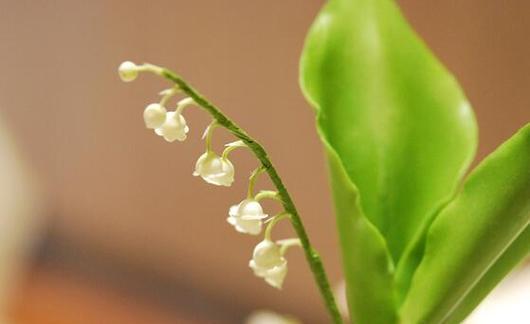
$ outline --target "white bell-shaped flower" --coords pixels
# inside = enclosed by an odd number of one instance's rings
[[[261,232],[263,221],[261,221],[269,216],[264,214],[261,205],[256,200],[252,199],[244,199],[240,204],[232,206],[229,211],[229,217],[227,218],[227,222],[234,226],[237,231],[241,233],[249,234],[253,235],[257,235]]]
[[[264,278],[267,283],[276,288],[280,289],[287,273],[287,260],[282,256],[280,246],[273,242],[267,239],[265,239],[256,246],[253,253],[253,257],[249,264],[250,267],[256,276]]]
[[[165,107],[157,103],[152,103],[147,106],[144,111],[143,116],[146,127],[150,129],[154,129],[158,128],[162,126],[166,120],[167,111]]]
[[[193,174],[195,176],[200,176],[208,183],[220,186],[231,186],[234,180],[234,166],[227,158],[219,157],[215,153],[211,152],[207,152],[200,156],[196,163],[195,170]]]
[[[125,82],[129,82],[133,81],[137,78],[138,74],[138,67],[135,63],[128,61],[124,61],[126,62],[121,63],[118,70],[121,80]]]
[[[172,142],[176,140],[180,141],[184,141],[186,139],[189,129],[183,116],[176,112],[167,112],[165,120],[160,127],[156,128],[155,131],[156,134],[163,137],[167,142]]]

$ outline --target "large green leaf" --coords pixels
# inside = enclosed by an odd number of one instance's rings
[[[473,157],[476,146],[476,126],[472,110],[456,81],[436,59],[410,28],[392,0],[330,0],[319,14],[307,38],[301,64],[301,84],[306,95],[316,108],[322,136],[337,153],[350,178],[360,191],[362,208],[369,219],[385,237],[394,260],[398,260],[402,252],[434,209],[450,197]]]
[[[301,62],[301,85],[305,95],[317,112],[317,123],[320,135],[328,150],[348,294],[350,310],[357,323],[391,323],[395,318],[390,304],[395,300],[396,292],[392,284],[393,266],[422,232],[426,230],[436,210],[451,198],[474,155],[476,147],[476,126],[472,110],[455,80],[434,57],[407,24],[394,2],[389,0],[330,0],[316,18],[307,38]],[[405,267],[412,275],[415,267]],[[382,305],[373,304],[379,300],[385,300]]]
[[[403,323],[453,323],[464,318],[507,272],[529,251],[528,238],[528,227],[530,223],[530,123],[488,157],[474,170],[465,183],[461,193],[436,217],[429,230],[423,259],[416,271],[410,289],[401,309]]]

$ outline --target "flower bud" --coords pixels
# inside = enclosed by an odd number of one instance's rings
[[[146,127],[150,129],[155,129],[161,127],[165,121],[167,112],[165,108],[161,105],[157,103],[152,103],[147,106],[144,111],[143,116]]]
[[[227,158],[219,157],[215,153],[211,152],[207,152],[200,156],[196,163],[195,170],[193,174],[195,176],[200,176],[208,183],[220,186],[231,186],[234,180],[234,166]]]
[[[183,116],[175,112],[167,112],[165,120],[161,126],[155,129],[156,134],[163,137],[167,142],[172,142],[176,140],[180,141],[184,141],[186,139],[189,129]]]
[[[128,61],[124,61],[126,62],[121,63],[118,70],[121,80],[125,82],[129,82],[133,81],[137,78],[138,74],[138,67],[135,63]]]
[[[229,217],[227,218],[227,222],[235,227],[238,232],[248,234],[254,235],[258,235],[261,231],[262,225],[262,220],[268,217],[268,215],[264,214],[261,206],[256,200],[252,199],[245,199],[240,204],[232,206],[229,211]]]

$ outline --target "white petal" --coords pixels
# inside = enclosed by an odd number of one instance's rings
[[[239,205],[234,205],[230,207],[229,212],[228,214],[232,217],[238,217],[238,215]]]
[[[245,220],[262,220],[268,217],[268,215],[264,214],[262,215],[249,215],[239,216],[240,219]]]
[[[256,200],[252,199],[249,199],[242,201],[239,207],[239,216],[243,219],[251,220],[256,219],[263,219],[268,217],[268,215],[264,214],[261,205]]]
[[[285,260],[282,256],[280,251],[280,247],[272,241],[265,239],[256,246],[253,252],[253,259],[257,266],[261,268],[269,269],[282,264]]]
[[[167,112],[164,107],[157,103],[152,103],[147,106],[144,111],[143,116],[144,122],[147,128],[152,129],[156,129],[162,126],[166,120],[166,116]]]
[[[226,147],[246,147],[246,145],[242,140],[238,140],[230,143],[225,144]]]
[[[254,260],[250,260],[249,262],[249,266],[253,271],[255,275],[259,277],[263,277],[266,275],[267,269],[263,268],[257,266]]]
[[[282,288],[283,284],[284,281],[287,274],[287,262],[284,262],[283,264],[272,269],[268,270],[264,277],[265,281],[269,284],[275,288],[280,289]]]
[[[258,235],[261,231],[262,226],[262,222],[259,220],[255,220],[247,221],[249,220],[236,219],[236,230],[241,231],[239,232],[244,233],[252,235]]]
[[[211,184],[217,185],[220,186],[229,186],[232,184],[233,180],[234,179],[231,179],[225,175],[207,175],[203,177],[205,181]]]
[[[195,170],[193,173],[194,176],[200,176],[201,174],[202,164],[203,166],[204,162],[208,156],[208,153],[203,153],[198,159],[195,166]]]
[[[240,218],[231,216],[227,218],[227,222],[235,227],[236,231],[237,231],[244,234],[257,235],[261,232],[262,226],[262,222],[258,220],[249,221],[245,220],[241,220]]]
[[[256,276],[261,277],[270,285],[278,289],[281,289],[285,278],[287,273],[287,263],[285,260],[280,264],[271,268],[267,268],[259,267],[254,260],[249,261],[249,266],[253,271]]]

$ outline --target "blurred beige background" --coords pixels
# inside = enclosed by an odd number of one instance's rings
[[[270,153],[293,196],[316,247],[320,250],[332,281],[337,282],[342,277],[324,161],[314,126],[313,115],[298,89],[298,59],[306,32],[323,1],[284,0],[280,1],[159,1],[65,1],[0,0],[0,112],[40,181],[49,220],[47,240],[43,241],[45,259],[67,272],[75,272],[128,286],[137,285],[155,300],[183,310],[196,317],[202,312],[208,322],[237,321],[253,308],[267,308],[298,315],[308,323],[325,323],[327,319],[301,252],[294,250],[289,254],[290,270],[283,292],[275,291],[253,276],[247,265],[256,238],[236,234],[225,222],[228,207],[242,199],[246,189],[246,177],[256,164],[246,152],[238,151],[232,155],[237,168],[236,183],[231,189],[212,187],[190,175],[196,159],[203,151],[200,135],[208,120],[203,112],[191,109],[186,114],[191,130],[188,142],[168,144],[144,128],[141,115],[145,105],[156,100],[166,83],[152,76],[141,76],[136,83],[123,84],[115,72],[121,60],[145,61],[166,66],[180,73],[263,143]],[[447,66],[456,74],[475,108],[480,127],[480,159],[530,119],[530,25],[528,1],[460,0],[403,0],[399,2],[416,29]],[[281,228],[276,237],[290,236],[289,228]],[[231,137],[215,136],[218,147]]]

